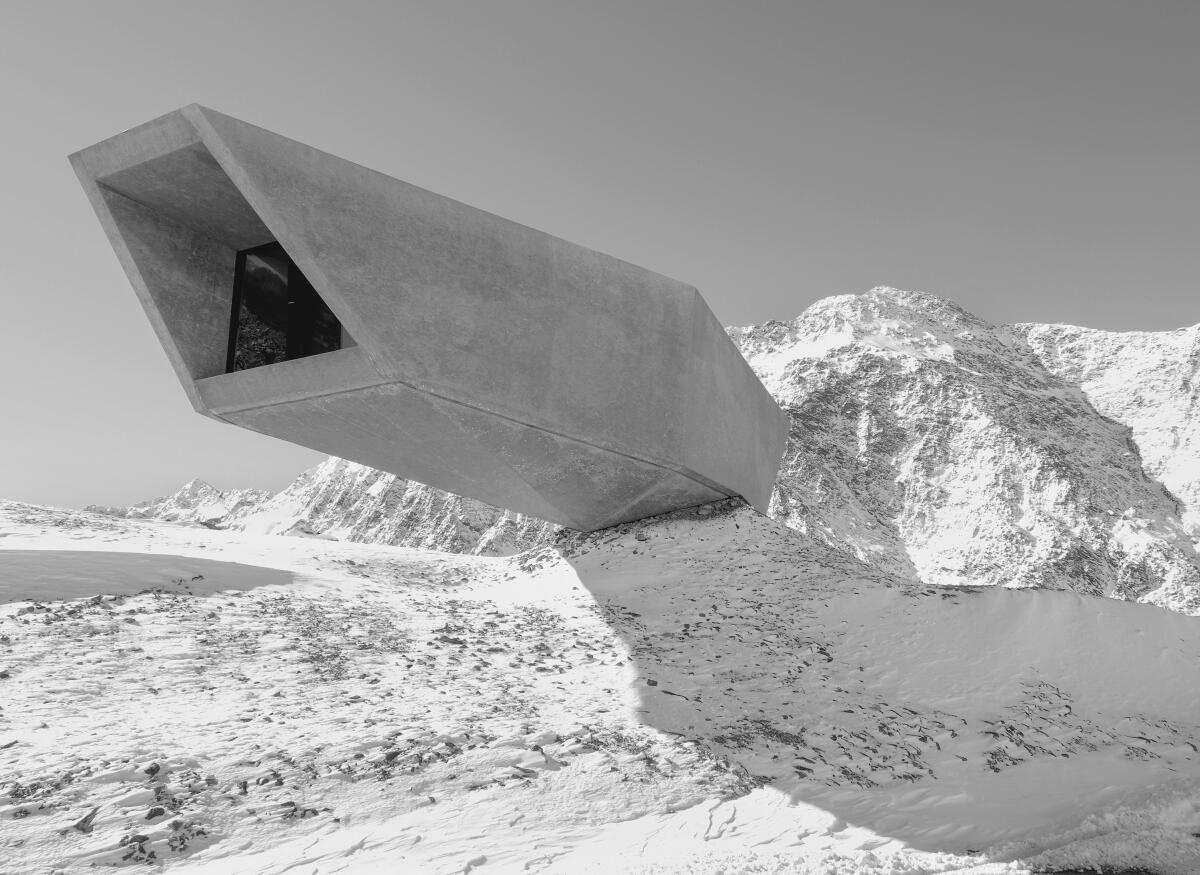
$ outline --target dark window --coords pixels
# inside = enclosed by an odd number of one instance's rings
[[[278,242],[238,252],[237,256],[227,369],[231,372],[336,350],[342,347],[342,326]]]

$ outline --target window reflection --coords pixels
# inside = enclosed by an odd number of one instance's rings
[[[227,366],[228,371],[242,370],[335,350],[342,347],[343,330],[336,317],[277,242],[239,252],[235,279],[233,320]]]

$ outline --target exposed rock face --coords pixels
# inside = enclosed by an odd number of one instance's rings
[[[865,294],[824,298],[792,321],[728,330],[793,424],[770,513],[792,527],[887,572],[932,584],[1038,586],[1147,601],[1190,612],[1200,612],[1200,563],[1187,527],[1200,533],[1200,326],[1171,333],[1113,333],[1061,326],[996,326],[932,295],[881,288]],[[338,459],[331,459],[303,474],[277,497],[233,500],[229,514],[215,524],[254,531],[308,534],[467,553],[506,554],[528,548],[556,529],[549,524]],[[173,496],[139,515],[186,520]]]
[[[1021,324],[1013,328],[1027,340],[1046,367],[1067,382],[1080,387],[1098,412],[1131,428],[1147,473],[1165,485],[1183,504],[1182,520],[1193,534],[1200,534],[1200,325],[1174,331],[1154,332],[1112,332],[1062,325]]]

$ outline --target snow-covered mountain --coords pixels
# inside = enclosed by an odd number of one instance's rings
[[[245,516],[231,520],[232,527],[255,533],[292,533],[316,535],[353,541],[482,555],[511,555],[539,542],[558,527],[550,523],[430,487],[356,463],[332,457],[305,472],[280,493],[264,501]]]
[[[1191,532],[1200,535],[1200,325],[1173,331],[1153,332],[1111,332],[1064,325],[1014,325],[1014,330],[1024,336],[1046,367],[1072,385],[1080,386],[1098,412],[1131,428],[1146,471],[1170,490],[1184,504],[1182,518]]]
[[[511,555],[540,542],[557,529],[556,525],[411,481],[356,463],[333,457],[301,473],[288,487],[276,494],[258,490],[220,490],[200,480],[191,481],[174,494],[126,508],[90,506],[85,510],[119,517],[156,519],[259,534],[281,534],[317,537],[479,555]]]
[[[1047,367],[1025,338],[1032,332],[993,325],[940,298],[882,287],[863,295],[831,297],[816,303],[795,320],[730,331],[751,364],[791,418],[793,426],[772,505],[772,516],[879,567],[932,584],[994,584],[1068,589],[1150,602],[1190,612],[1200,610],[1200,560],[1182,521],[1183,505],[1143,466],[1136,431],[1098,410],[1078,381]],[[1193,378],[1200,380],[1194,358],[1190,366]]]
[[[817,302],[794,320],[728,330],[752,366],[792,420],[792,431],[772,503],[771,516],[884,571],[932,584],[990,584],[1049,587],[1151,602],[1190,612],[1200,610],[1200,564],[1191,536],[1200,532],[1200,327],[1173,332],[1105,332],[1061,326],[995,326],[936,296],[881,287],[861,295],[836,296]],[[303,474],[278,496],[247,501],[230,492],[231,512],[206,524],[251,531],[314,534],[351,540],[480,554],[514,553],[544,539],[554,526],[335,458]],[[157,518],[187,520],[185,495],[152,502]]]
[[[126,508],[99,506],[90,506],[85,510],[136,519],[157,519],[174,522],[198,524],[216,528],[226,528],[252,511],[271,497],[271,493],[263,490],[249,489],[221,490],[196,477],[171,495],[142,502]]]

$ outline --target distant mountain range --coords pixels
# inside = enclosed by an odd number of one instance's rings
[[[125,508],[90,506],[85,509],[121,517],[154,519],[262,534],[281,534],[329,538],[480,555],[511,555],[543,541],[558,526],[512,511],[508,511],[332,456],[320,464],[301,473],[294,482],[277,494],[256,490],[220,490],[202,480],[193,479],[174,494]]]
[[[771,516],[827,545],[892,574],[932,584],[1038,586],[1148,602],[1200,614],[1200,326],[1166,332],[1111,332],[1058,325],[993,326],[941,297],[879,287],[867,293],[822,299],[792,321],[729,329],[730,335],[791,419],[792,429],[771,505]],[[331,457],[273,496],[257,490],[220,490],[195,479],[173,495],[127,508],[88,508],[113,514],[265,533],[297,534],[478,554],[512,554],[546,540],[554,525]]]

